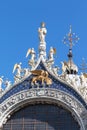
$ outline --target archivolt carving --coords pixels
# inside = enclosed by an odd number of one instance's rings
[[[33,103],[33,101],[36,102],[34,101],[38,102],[43,101],[44,103],[44,101],[53,103],[57,104],[62,105],[65,107],[67,107],[68,110],[70,110],[77,120],[81,127],[81,130],[86,130],[87,127],[85,122],[87,122],[87,114],[86,110],[83,106],[78,100],[64,92],[54,89],[46,88],[35,88],[37,89],[33,88],[35,89],[25,90],[14,95],[9,98],[1,104],[0,109],[0,126],[2,126],[5,122],[6,124],[6,122],[10,116],[11,112],[12,114],[20,105],[20,107],[24,105],[22,104],[29,102],[29,103]]]

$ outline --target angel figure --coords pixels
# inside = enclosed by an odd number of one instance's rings
[[[87,86],[87,74],[85,73],[81,73],[80,78],[81,85],[86,86]]]
[[[18,79],[22,78],[21,77],[21,70],[22,72],[21,65],[22,64],[21,61],[18,65],[18,63],[15,64],[13,70],[13,74],[16,70],[15,80]]]
[[[6,87],[5,91],[6,90],[7,90],[12,86],[11,81],[7,80],[4,82],[4,83]]]
[[[23,71],[23,77],[25,77],[29,75],[30,71],[28,68],[24,68]]]
[[[31,59],[29,60],[29,64],[32,66],[36,65],[35,64],[35,57],[36,57],[35,53],[34,48],[29,48],[31,49],[28,49],[26,56],[27,58],[30,54],[31,55]]]
[[[54,63],[54,54],[56,53],[56,49],[52,47],[50,49],[48,58],[47,63],[47,68],[48,66],[51,70],[51,68]]]
[[[58,73],[60,68],[56,66],[54,68],[53,66],[53,70],[52,68],[54,74],[58,76]]]
[[[41,28],[38,29],[40,42],[43,43],[45,42],[45,36],[47,32],[46,28],[45,27],[45,23],[43,21],[41,24]]]
[[[56,54],[56,49],[52,47],[50,49],[49,56],[48,57],[50,61],[54,61],[54,59],[53,55]]]
[[[2,92],[2,88],[3,78],[5,76],[1,76],[0,79],[0,92]]]
[[[68,65],[66,61],[62,62],[61,61],[62,67],[62,74],[65,74],[67,69],[68,69]]]

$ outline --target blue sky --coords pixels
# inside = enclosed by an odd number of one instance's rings
[[[69,31],[69,26],[72,25],[72,30],[78,35],[80,39],[78,43],[78,44],[73,47],[73,59],[75,63],[79,66],[80,66],[83,56],[85,59],[87,63],[87,0],[43,0],[14,0],[16,1],[10,0],[2,0],[4,1],[0,1],[0,76],[4,75],[4,79],[7,78],[10,80],[13,80],[13,76],[12,72],[14,64],[17,63],[22,62],[22,66],[23,68],[28,67],[27,61],[29,60],[25,58],[25,56],[28,49],[29,48],[34,47],[37,53],[38,53],[38,48],[39,42],[38,37],[38,33],[37,31],[40,24],[43,20],[46,24],[47,32],[46,38],[47,46],[47,51],[48,53],[49,49],[51,45],[57,49],[57,53],[55,59],[56,60],[55,65],[56,65],[60,66],[60,62],[63,61],[67,60],[68,47],[63,44],[62,42],[63,38]]]

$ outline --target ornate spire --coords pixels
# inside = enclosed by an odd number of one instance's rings
[[[68,55],[67,55],[69,60],[68,63],[68,68],[67,73],[70,74],[77,74],[78,73],[78,69],[76,65],[74,64],[72,59],[73,55],[72,52],[72,48],[75,44],[76,43],[77,43],[79,39],[77,35],[76,34],[72,32],[72,27],[70,24],[70,29],[68,35],[67,33],[63,40],[63,43],[69,46],[69,51]]]
[[[70,29],[68,35],[67,33],[63,40],[63,43],[69,46],[69,51],[68,55],[69,61],[72,61],[73,54],[72,53],[72,47],[77,43],[79,39],[77,35],[76,34],[72,32],[72,26],[70,24]]]
[[[40,41],[39,46],[39,56],[42,56],[45,60],[46,58],[46,45],[45,38],[47,31],[47,29],[45,27],[45,23],[43,21],[41,24],[41,27],[38,28],[39,38]]]

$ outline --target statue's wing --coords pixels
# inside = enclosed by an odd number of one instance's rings
[[[17,64],[15,64],[13,69],[13,73],[14,73],[17,67]]]
[[[64,65],[68,67],[68,65],[66,61],[62,62],[64,63]]]
[[[26,57],[28,57],[28,56],[31,52],[31,48],[30,50],[29,48],[26,54]]]
[[[44,70],[33,70],[30,72],[34,75],[41,75],[43,71],[44,73]]]
[[[56,48],[53,48],[54,54],[56,54]]]
[[[87,74],[85,73],[83,73],[84,77],[87,78]]]

